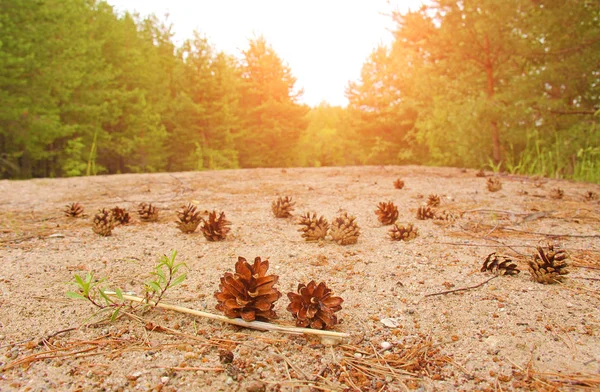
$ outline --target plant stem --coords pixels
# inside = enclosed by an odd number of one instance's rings
[[[464,291],[480,287],[492,280],[498,277],[498,275],[495,275],[479,284],[472,286],[445,291],[441,292],[433,293],[425,295],[425,297],[429,297],[434,296],[446,294],[455,292]]]
[[[213,314],[175,305],[160,303],[140,297],[126,294],[123,294],[123,298],[130,301],[144,303],[165,309],[171,310],[196,316],[203,317],[257,330],[272,331],[291,334],[310,334],[320,336],[323,341],[333,345],[341,342],[343,338],[351,336],[345,333],[297,327],[290,327],[282,326],[266,322],[256,321],[245,321],[239,318],[229,318],[225,316]],[[110,295],[117,295],[114,292],[106,291],[105,294]]]

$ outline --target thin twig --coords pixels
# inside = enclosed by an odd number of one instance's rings
[[[425,295],[425,297],[429,297],[433,296],[442,295],[455,292],[464,291],[477,288],[482,286],[492,280],[498,277],[498,275],[495,275],[488,279],[474,286],[473,286],[462,288],[455,289],[441,292],[433,293]]]
[[[203,371],[220,372],[225,370],[224,368],[220,367],[211,368],[205,367],[179,367],[157,366],[153,366],[150,368],[159,369],[164,369],[178,371]]]
[[[518,233],[528,234],[539,235],[549,237],[560,237],[583,238],[600,238],[600,235],[589,235],[563,234],[556,234],[550,233],[536,232],[519,230],[505,227],[504,226],[501,230],[517,232]]]
[[[130,301],[147,304],[161,308],[211,319],[252,329],[267,331],[273,331],[292,334],[311,334],[320,336],[322,340],[330,344],[336,344],[341,342],[345,338],[351,336],[346,333],[305,328],[282,326],[266,322],[256,321],[245,321],[239,318],[230,318],[223,316],[179,306],[162,303],[157,304],[153,301],[149,301],[144,298],[131,295],[123,294],[123,298]],[[106,291],[105,294],[113,296],[117,296],[115,292]]]

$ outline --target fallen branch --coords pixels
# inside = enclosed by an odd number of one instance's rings
[[[441,292],[433,293],[425,295],[425,297],[430,297],[440,295],[442,295],[455,292],[464,291],[477,288],[482,286],[492,280],[498,277],[497,275],[493,276],[485,281],[478,284],[477,285],[468,287],[455,289]]]
[[[148,301],[144,298],[131,295],[123,294],[122,297],[127,300],[140,303],[143,303],[161,308],[220,321],[227,323],[257,330],[270,331],[292,334],[310,334],[319,336],[324,344],[328,344],[332,345],[340,343],[343,339],[351,336],[345,333],[312,329],[308,328],[290,327],[282,326],[266,322],[256,321],[249,322],[239,318],[229,318],[225,316],[200,311],[180,306],[167,304],[161,302],[157,304],[153,301]],[[115,292],[106,291],[105,294],[113,296],[117,296]]]

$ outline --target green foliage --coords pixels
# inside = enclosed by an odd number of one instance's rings
[[[243,128],[236,136],[236,143],[239,154],[240,164],[244,167],[284,167],[291,166],[294,162],[294,158],[291,152],[296,146],[302,132],[306,127],[307,123],[305,116],[308,111],[307,107],[297,102],[303,91],[295,91],[296,79],[292,76],[290,68],[285,66],[273,49],[266,42],[264,37],[250,41],[250,48],[244,52],[244,59],[241,71],[242,80],[240,105],[244,115]]]
[[[569,3],[550,1],[525,2],[514,0],[501,2],[487,0],[471,3],[452,0],[435,0],[416,11],[392,16],[397,23],[392,46],[376,48],[364,65],[359,81],[350,83],[348,90],[349,108],[353,126],[368,149],[367,162],[402,163],[413,162],[440,165],[479,167],[487,164],[498,170],[590,179],[597,162],[593,147],[597,145],[598,118],[590,119],[600,105],[599,76],[596,70],[600,55],[599,26],[600,2],[579,2]]]
[[[364,63],[359,80],[348,83],[348,108],[302,106],[294,74],[263,37],[250,40],[241,60],[217,50],[199,33],[180,45],[174,43],[172,28],[165,20],[117,12],[105,0],[3,0],[0,11],[0,178],[95,175],[101,173],[149,172],[264,167],[352,165],[361,164],[422,164],[476,167],[488,166],[497,171],[565,177],[598,182],[599,150],[600,75],[597,68],[600,61],[600,1],[517,0],[468,2],[455,0],[432,0],[413,12],[391,14],[396,24],[392,45],[376,47]]]
[[[78,286],[79,291],[68,291],[66,294],[67,298],[87,300],[97,308],[99,309],[99,313],[111,312],[110,320],[113,321],[118,317],[120,311],[127,306],[124,300],[123,295],[121,290],[117,288],[115,291],[115,296],[118,301],[114,300],[106,294],[106,290],[102,285],[105,279],[95,280],[93,273],[86,273],[85,278],[75,273],[74,280],[70,283]]]
[[[118,288],[109,294],[107,289],[103,284],[106,279],[96,279],[93,273],[88,273],[83,277],[77,274],[74,275],[74,280],[68,283],[77,286],[78,290],[66,292],[66,296],[71,299],[86,300],[99,310],[97,314],[102,314],[107,312],[111,313],[110,320],[114,321],[122,311],[134,311],[135,307],[129,302],[125,300],[122,290]],[[158,262],[151,274],[155,278],[145,283],[146,297],[145,295],[146,302],[153,301],[155,306],[158,304],[168,290],[182,283],[186,278],[186,273],[177,274],[182,267],[188,267],[183,263],[175,263],[177,252],[173,250],[170,257],[163,255]]]
[[[187,267],[185,263],[175,263],[177,251],[173,250],[170,257],[163,255],[159,260],[159,262],[152,273],[150,274],[155,278],[145,283],[146,297],[147,301],[153,300],[156,306],[160,301],[167,290],[182,283],[186,279],[187,273],[177,274],[180,268]]]
[[[297,164],[301,166],[313,166],[311,167],[354,165],[358,164],[362,161],[361,151],[347,123],[347,116],[345,108],[328,106],[325,102],[317,107],[311,109],[305,117],[309,124],[300,137],[297,149]]]

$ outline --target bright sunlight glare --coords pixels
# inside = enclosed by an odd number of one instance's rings
[[[220,1],[148,0],[107,0],[119,11],[137,12],[142,16],[154,14],[163,20],[168,15],[167,21],[172,24],[176,42],[191,38],[194,30],[207,37],[217,50],[240,57],[242,50],[247,49],[249,39],[262,35],[278,54],[290,67],[297,80],[297,87],[304,89],[302,101],[314,107],[324,101],[332,105],[346,106],[345,88],[350,80],[358,80],[362,65],[372,51],[380,44],[391,43],[393,23],[388,15],[393,10],[404,11],[417,8],[422,4],[422,0],[371,0],[367,1],[321,0],[288,1],[278,0],[224,0]]]

